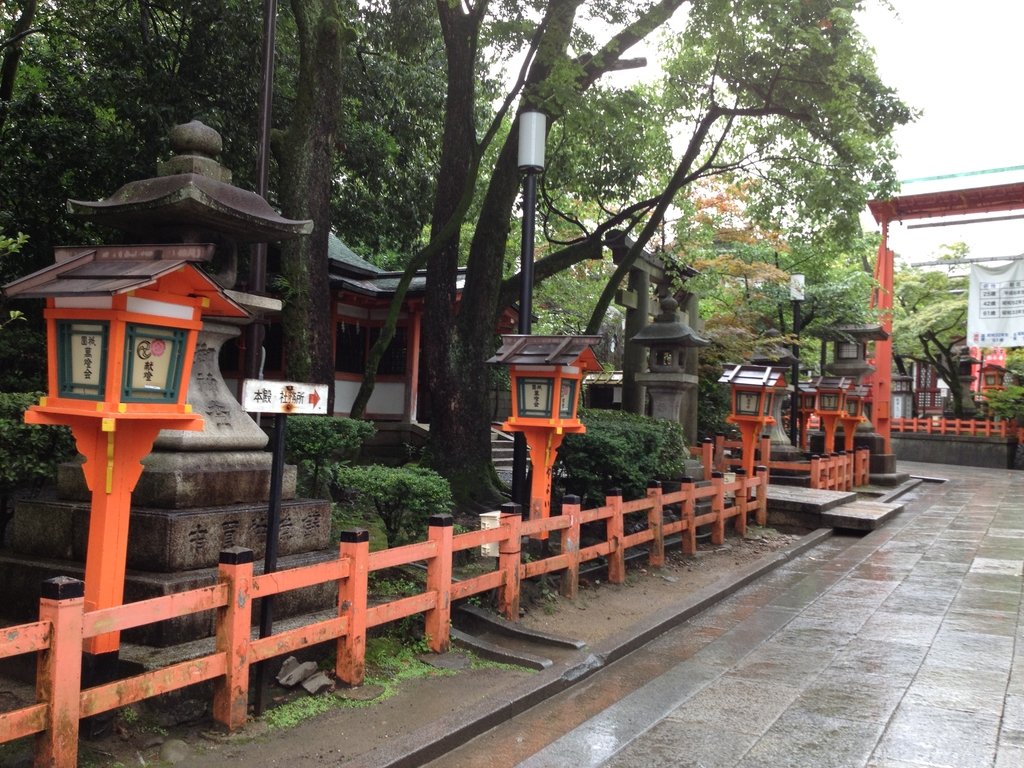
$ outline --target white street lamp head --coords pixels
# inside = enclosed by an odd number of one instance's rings
[[[805,276],[802,274],[791,274],[789,287],[790,291],[790,299],[794,301],[803,301],[805,297]]]
[[[545,162],[546,115],[542,112],[533,109],[529,109],[519,114],[518,168],[522,171],[538,171],[543,170]]]

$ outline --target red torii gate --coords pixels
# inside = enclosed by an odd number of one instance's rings
[[[873,403],[872,420],[876,430],[885,439],[885,453],[891,453],[890,424],[892,345],[893,252],[888,248],[888,228],[890,222],[961,215],[989,213],[1024,209],[1024,181],[974,188],[900,196],[889,200],[873,200],[867,204],[876,221],[880,224],[882,236],[874,273],[876,284],[872,294],[871,307],[879,310],[881,327],[889,334],[887,339],[875,342],[874,350],[876,370],[873,377],[872,394]]]

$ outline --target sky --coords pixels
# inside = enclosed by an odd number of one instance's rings
[[[885,10],[874,0],[860,20],[863,33],[876,52],[877,68],[884,82],[896,89],[906,103],[922,112],[917,122],[898,130],[895,137],[900,156],[895,164],[903,195],[1024,180],[1024,104],[1018,82],[1022,67],[1019,53],[1024,22],[1024,0],[891,0],[896,13]],[[935,258],[944,243],[967,242],[972,257],[997,257],[1024,253],[1024,219],[1013,222],[918,228],[922,221],[890,225],[890,244],[899,258],[912,263]],[[1013,172],[982,174],[976,172],[1021,167]],[[865,228],[878,229],[870,215],[865,217]]]

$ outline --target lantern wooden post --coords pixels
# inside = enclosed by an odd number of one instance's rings
[[[846,396],[844,413],[838,417],[844,428],[844,450],[851,455],[854,450],[854,439],[857,426],[866,420],[864,414],[864,401],[867,391],[865,387],[855,385],[848,388]]]
[[[726,368],[719,382],[730,384],[732,412],[727,418],[727,422],[735,424],[741,433],[743,456],[743,468],[749,477],[754,475],[754,456],[759,437],[767,424],[773,424],[774,420],[770,413],[771,403],[770,388],[786,388],[785,373],[783,369],[770,366],[748,365],[733,365]],[[767,455],[761,460],[768,460]]]
[[[824,440],[823,453],[830,454],[835,451],[835,438],[837,421],[846,413],[845,406],[846,394],[851,382],[848,377],[820,377],[813,383],[816,390],[816,412],[821,421],[824,434]]]
[[[553,465],[559,448],[566,434],[586,432],[585,427],[578,417],[578,402],[584,373],[602,369],[590,347],[601,339],[597,336],[557,336],[503,335],[501,348],[488,362],[509,365],[512,391],[512,414],[502,426],[503,431],[523,433],[529,450],[533,469],[530,493],[529,519],[547,519],[550,515]],[[542,530],[535,538],[546,540],[550,534]]]

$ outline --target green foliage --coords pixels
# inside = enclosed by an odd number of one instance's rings
[[[988,409],[997,417],[1008,420],[1016,419],[1019,425],[1024,423],[1024,386],[1014,385],[1008,387],[1004,390],[988,390],[985,395]]]
[[[960,357],[966,331],[967,303],[967,277],[952,273],[952,268],[940,269],[903,268],[897,270],[894,276],[894,309],[893,330],[894,354],[932,366],[949,388],[955,416],[960,418],[964,417],[961,379],[959,375]],[[962,242],[951,246],[943,246],[944,252],[951,258],[967,256],[967,248]]]
[[[297,465],[299,469],[299,480],[302,491],[314,496],[322,496],[328,467],[335,464],[352,462],[357,459],[364,442],[375,434],[376,428],[371,422],[351,419],[308,415],[296,415],[288,418],[285,445],[286,460]]]
[[[679,478],[682,474],[683,462],[688,456],[681,424],[615,411],[589,410],[583,413],[582,419],[587,428],[587,433],[567,435],[559,451],[554,471],[566,494],[573,494],[597,503],[603,503],[605,495],[613,488],[621,488],[626,499],[644,496],[648,481]]]
[[[346,500],[356,505],[365,505],[376,512],[383,521],[390,546],[423,539],[427,519],[430,515],[451,512],[454,503],[449,483],[434,471],[420,467],[388,467],[379,465],[353,467],[339,466],[334,469],[331,479],[332,496],[336,501]]]
[[[0,393],[0,541],[3,536],[3,528],[8,517],[9,499],[17,492],[30,492],[36,490],[46,481],[54,477],[58,465],[76,456],[73,439],[68,428],[25,424],[23,420],[24,411],[30,406],[36,404],[41,393]]]

